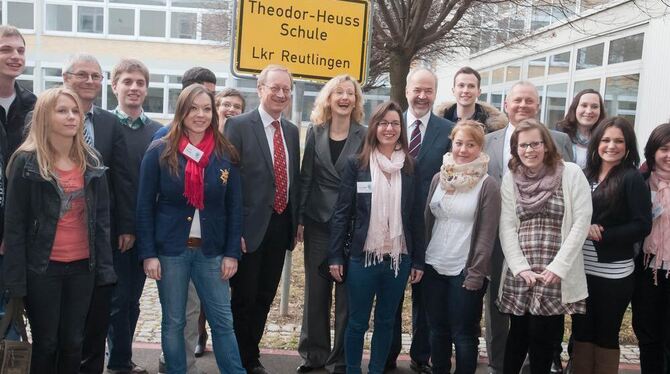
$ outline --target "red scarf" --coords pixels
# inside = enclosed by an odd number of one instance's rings
[[[194,146],[204,153],[198,162],[185,155],[186,165],[184,173],[184,195],[187,199],[188,203],[200,210],[204,208],[204,171],[209,162],[209,158],[214,148],[215,144],[214,137],[212,129],[208,129],[200,143]],[[184,150],[190,142],[187,136],[183,134],[180,139],[179,144],[180,152],[184,153]]]

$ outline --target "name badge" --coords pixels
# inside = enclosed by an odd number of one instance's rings
[[[653,208],[652,209],[652,216],[654,220],[663,214],[664,210],[663,206],[660,204],[654,204]]]
[[[357,193],[372,193],[372,182],[357,182]]]
[[[204,153],[204,152],[200,150],[196,147],[189,143],[185,148],[182,153],[187,157],[191,159],[196,162],[199,162]]]

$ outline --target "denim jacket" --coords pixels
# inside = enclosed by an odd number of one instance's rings
[[[26,278],[27,270],[42,274],[47,270],[59,219],[61,212],[61,203],[65,193],[55,180],[48,181],[41,177],[35,152],[22,152],[16,154],[8,173],[8,186],[5,216],[5,254],[3,270],[5,285],[13,297],[24,297],[27,291]],[[96,286],[116,283],[116,275],[113,269],[109,229],[109,198],[104,166],[96,167],[88,166],[84,174],[84,184],[89,245],[89,269],[96,272]]]
[[[150,145],[141,164],[139,192],[137,200],[136,221],[138,253],[140,260],[161,256],[178,256],[186,250],[195,208],[189,204],[184,196],[184,171],[187,160],[180,154],[178,175],[173,175],[160,159],[166,143],[164,139],[158,139]],[[204,173],[204,208],[199,212],[203,255],[210,257],[221,255],[238,259],[241,258],[242,202],[241,179],[239,169],[228,159],[213,152]]]

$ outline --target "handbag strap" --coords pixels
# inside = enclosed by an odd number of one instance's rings
[[[9,302],[5,305],[5,314],[0,322],[0,332],[4,338],[10,325],[14,322],[19,331],[22,339],[27,342],[28,340],[26,328],[25,323],[23,316],[24,312],[24,303],[22,298],[10,298]]]

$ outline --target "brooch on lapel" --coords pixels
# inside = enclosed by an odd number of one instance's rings
[[[224,170],[220,169],[220,174],[219,179],[222,181],[222,185],[226,185],[229,175],[229,170],[227,169]]]

